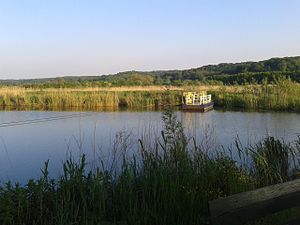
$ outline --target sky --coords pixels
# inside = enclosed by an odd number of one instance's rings
[[[300,0],[294,0],[136,0],[4,0],[0,0],[0,79],[18,79],[69,76],[112,74],[123,71],[135,70],[144,71],[193,68],[209,64],[216,64],[225,62],[257,61],[274,57],[293,56],[300,55]]]

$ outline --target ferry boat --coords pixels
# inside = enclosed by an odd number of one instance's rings
[[[183,92],[182,99],[182,104],[181,106],[183,111],[193,111],[206,112],[213,109],[213,106],[214,104],[211,98],[211,96],[209,93],[208,95],[206,91],[203,91],[199,92]]]

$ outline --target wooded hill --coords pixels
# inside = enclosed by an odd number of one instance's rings
[[[271,83],[280,77],[289,77],[295,81],[300,82],[300,56],[295,57],[273,58],[267,60],[256,62],[228,63],[223,63],[216,65],[209,65],[191,69],[185,70],[149,71],[151,72],[130,71],[118,73],[114,75],[90,76],[72,76],[38,79],[14,80],[0,80],[0,85],[4,86],[17,85],[28,87],[37,87],[41,88],[52,87],[70,87],[115,86],[125,86],[141,85],[145,86],[150,85],[177,85],[202,84],[238,84],[259,83],[266,82]]]

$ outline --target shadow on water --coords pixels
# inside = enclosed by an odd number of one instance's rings
[[[161,111],[162,109],[163,108],[155,107],[125,107],[127,106],[114,107],[110,106],[106,107],[98,106],[100,107],[57,107],[37,106],[16,106],[18,107],[10,106],[1,106],[0,111],[48,111],[65,112],[69,111],[80,112],[119,112],[123,111],[127,112],[134,111]]]

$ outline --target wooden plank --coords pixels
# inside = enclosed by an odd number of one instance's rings
[[[300,225],[300,219],[297,219],[293,220],[284,224],[285,225]]]
[[[247,192],[236,194],[228,197],[222,198],[209,202],[209,206],[211,215],[211,224],[216,225],[240,225],[246,222],[251,221],[255,219],[293,207],[300,206],[300,179],[296,180],[266,187]]]

